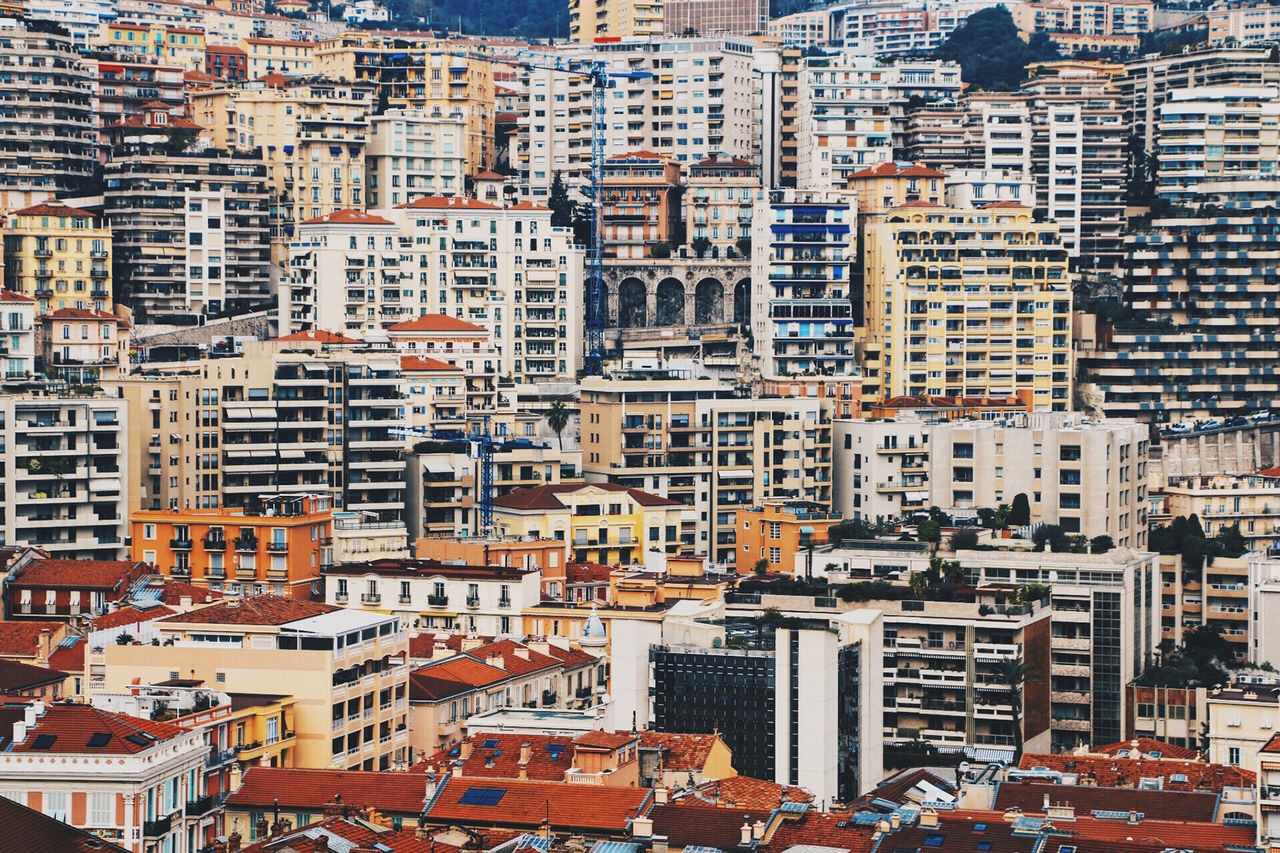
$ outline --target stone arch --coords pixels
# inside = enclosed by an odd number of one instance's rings
[[[724,310],[723,311],[724,288],[720,281],[709,277],[700,280],[696,286],[694,296],[694,323],[699,324],[717,324],[723,322]]]
[[[751,320],[751,283],[749,279],[740,280],[734,287],[733,296],[733,323],[741,325],[748,325]]]
[[[672,278],[666,278],[658,283],[656,294],[656,314],[654,325],[660,327],[686,324],[685,309],[685,293],[684,286],[679,280]]]
[[[618,298],[618,311],[617,322],[619,327],[628,328],[643,327],[647,325],[647,295],[644,282],[637,278],[627,278],[622,281],[619,287]]]

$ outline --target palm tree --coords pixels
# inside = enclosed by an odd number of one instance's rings
[[[551,429],[556,433],[560,449],[563,450],[562,431],[567,426],[571,416],[570,410],[562,400],[555,400],[551,404],[546,415],[546,419]]]
[[[1009,703],[1012,709],[1013,731],[1015,750],[1012,763],[1015,767],[1019,764],[1023,751],[1022,714],[1022,690],[1025,683],[1037,679],[1039,675],[1020,658],[1004,658],[999,663],[996,670],[997,681],[1005,685],[1008,695]]]

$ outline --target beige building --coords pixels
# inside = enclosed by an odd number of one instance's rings
[[[315,70],[314,54],[317,46],[315,42],[250,37],[241,40],[239,46],[246,54],[247,80],[258,80],[269,75],[277,75],[302,77],[312,75]]]
[[[1250,582],[1251,561],[1256,555],[1237,557],[1219,557],[1204,561],[1198,571],[1184,564],[1180,555],[1161,555],[1162,586],[1162,639],[1179,646],[1186,631],[1202,625],[1219,629],[1223,638],[1234,645],[1236,661],[1242,662],[1247,659],[1258,662],[1268,660],[1259,643],[1251,649],[1250,634],[1260,635],[1266,614],[1261,610],[1261,602],[1251,598],[1257,594],[1257,587]],[[1255,604],[1260,608],[1256,618],[1250,618]],[[1260,653],[1251,655],[1255,649]]]
[[[1029,392],[1035,408],[1069,409],[1072,389],[1071,294],[1067,257],[1056,224],[1036,221],[1030,208],[1005,202],[972,210],[942,207],[915,201],[864,221],[862,229],[864,264],[864,372],[878,376],[880,399],[906,395],[1005,397]]]
[[[458,195],[465,190],[466,166],[466,121],[460,109],[446,114],[435,107],[432,111],[397,108],[369,117],[370,131],[366,154],[366,202],[370,209],[395,207],[428,195]]]
[[[743,158],[722,158],[714,156],[689,165],[683,198],[684,210],[685,244],[695,255],[701,247],[705,256],[726,258],[750,256],[751,220],[755,202],[761,195],[760,167]]]
[[[1172,517],[1198,515],[1206,536],[1212,537],[1235,526],[1248,543],[1250,550],[1266,550],[1280,546],[1280,476],[1221,476],[1189,477],[1172,482],[1165,488],[1168,514]]]
[[[1149,0],[1032,0],[1011,5],[1011,11],[1016,26],[1024,33],[1044,32],[1049,34],[1064,33],[1091,35],[1140,35],[1155,29],[1155,4]]]
[[[602,38],[661,37],[664,33],[663,5],[661,0],[606,0],[588,3],[583,0],[570,0],[569,9],[570,15],[569,30],[570,40],[589,45]]]
[[[1156,191],[1163,199],[1193,206],[1205,194],[1205,184],[1233,181],[1262,188],[1273,181],[1280,152],[1280,88],[1273,86],[1247,86],[1233,85],[1176,90],[1160,108],[1157,129],[1159,141],[1156,151]]]
[[[584,474],[588,481],[606,481],[651,492],[686,504],[696,509],[695,522],[682,534],[681,543],[723,565],[735,565],[735,515],[738,508],[756,506],[768,498],[790,497],[828,505],[831,499],[831,425],[822,400],[810,398],[740,398],[731,387],[711,379],[696,379],[671,371],[636,371],[582,380],[581,435]]]
[[[45,374],[58,380],[80,385],[95,385],[105,378],[115,378],[128,368],[130,361],[130,323],[109,312],[95,309],[61,308],[42,315],[39,319],[41,346],[40,354]]]
[[[1234,683],[1209,692],[1207,696],[1208,748],[1207,758],[1209,762],[1240,767],[1251,772],[1259,771],[1259,751],[1275,734],[1280,707],[1280,686]]]
[[[177,678],[194,679],[231,693],[279,694],[283,690],[293,695],[296,730],[294,766],[310,768],[382,770],[408,767],[408,637],[398,617],[344,610],[324,604],[272,596],[232,599],[154,622],[162,645],[109,645],[88,654],[91,690],[112,693],[127,692],[132,683],[158,683]]]
[[[109,227],[100,227],[93,213],[53,201],[14,211],[8,216],[4,231],[4,289],[37,299],[37,313],[42,314],[66,308],[108,311],[112,309],[111,257],[112,237]]]

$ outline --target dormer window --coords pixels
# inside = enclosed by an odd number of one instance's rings
[[[152,112],[151,123],[155,126],[168,126],[169,114],[165,111],[161,111],[157,110]]]

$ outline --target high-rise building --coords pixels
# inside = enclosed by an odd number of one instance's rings
[[[956,209],[916,200],[866,219],[862,231],[864,371],[878,375],[880,399],[909,395],[1000,397],[1029,391],[1037,408],[1069,409],[1072,385],[1071,294],[1066,255],[1055,223],[1035,221],[1031,208],[1002,201],[979,208]]]
[[[142,147],[118,153],[106,167],[105,216],[113,237],[112,281],[121,301],[128,303],[141,319],[172,318],[198,314],[215,315],[266,308],[271,297],[266,167],[257,157],[228,155],[217,150],[176,155]]]
[[[650,151],[640,150],[609,158],[604,163],[601,236],[607,256],[622,259],[637,259],[650,257],[656,245],[671,246],[680,240],[682,231],[680,215],[681,167],[676,161]]]
[[[712,158],[689,165],[683,198],[685,243],[693,253],[703,252],[713,257],[750,257],[751,220],[755,203],[761,196],[760,167],[748,161],[738,158]]]
[[[1264,188],[1273,192],[1277,186],[1277,160],[1280,154],[1280,86],[1224,86],[1187,89],[1173,92],[1159,110],[1157,147],[1155,154],[1155,192],[1161,199],[1183,205],[1196,204],[1204,195],[1208,187],[1225,188],[1232,183],[1231,193],[1247,197],[1252,188]]]
[[[31,206],[48,199],[85,190],[93,178],[96,153],[90,71],[79,59],[74,39],[55,22],[0,16],[0,63],[8,70],[6,110],[0,117],[7,140],[0,148],[0,209],[9,210]]]
[[[95,216],[90,212],[53,201],[11,212],[4,230],[4,269],[6,289],[36,299],[38,313],[46,313],[66,308],[108,310],[112,309],[111,260],[112,235],[108,228],[100,227]]]
[[[460,194],[465,190],[466,168],[466,124],[461,111],[450,113],[403,109],[393,109],[370,117],[370,131],[365,158],[365,197],[368,208],[393,207],[416,200],[422,196]]]
[[[770,9],[767,0],[664,0],[661,4],[663,19],[663,32],[668,35],[679,36],[691,34],[712,35],[722,34],[743,36],[765,34]]]
[[[750,315],[756,350],[765,377],[801,375],[852,376],[856,374],[851,270],[857,260],[857,198],[852,191],[778,190],[756,204],[752,221],[752,306]]]
[[[661,37],[665,33],[662,0],[603,0],[589,4],[580,0],[569,0],[569,40],[590,46],[600,40],[636,37],[655,38]]]

